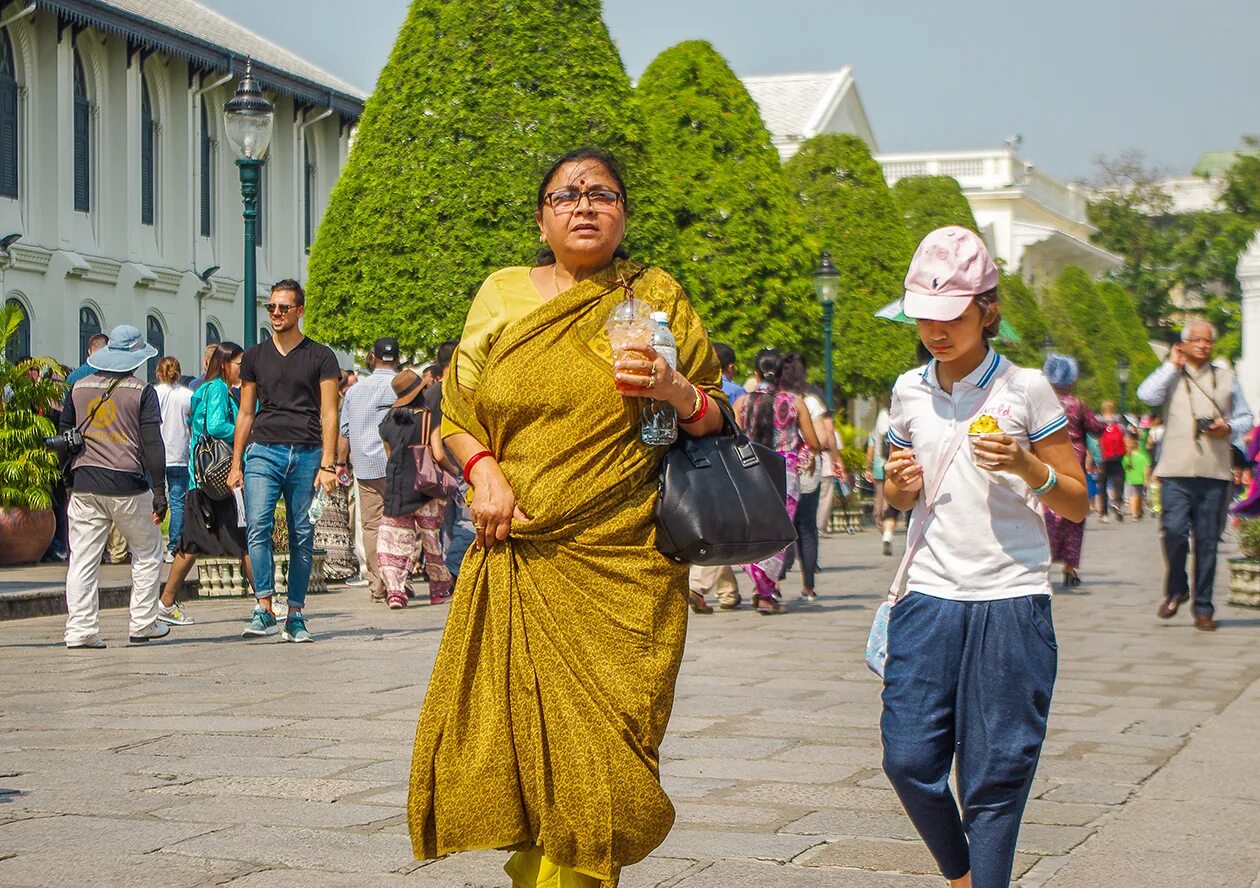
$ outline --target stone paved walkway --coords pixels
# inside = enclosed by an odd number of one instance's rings
[[[168,642],[128,648],[123,611],[104,613],[105,652],[67,652],[60,646],[61,620],[51,617],[0,623],[0,886],[197,886],[339,888],[366,886],[505,886],[501,853],[471,854],[423,865],[411,860],[402,810],[414,722],[440,636],[444,609],[420,607],[396,614],[364,603],[362,589],[311,599],[316,645],[240,640],[244,602],[194,603],[197,626],[176,630]],[[1049,739],[1021,837],[1018,868],[1024,888],[1128,885],[1260,888],[1260,742],[1260,612],[1221,608],[1222,631],[1213,636],[1193,631],[1185,614],[1164,626],[1153,615],[1162,568],[1154,525],[1149,522],[1091,529],[1086,545],[1086,587],[1055,600],[1061,663]],[[625,872],[625,888],[738,888],[744,886],[909,888],[942,884],[879,768],[879,684],[863,667],[862,650],[871,612],[894,564],[878,555],[878,536],[869,533],[824,541],[820,603],[771,620],[745,611],[693,619],[671,732],[663,750],[663,779],[679,810],[676,828],[654,856]]]

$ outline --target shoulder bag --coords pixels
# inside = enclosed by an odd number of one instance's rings
[[[458,479],[440,466],[433,456],[430,444],[432,414],[426,409],[422,413],[420,443],[410,447],[414,461],[415,471],[414,490],[422,495],[436,499],[450,499],[458,490]]]
[[[786,470],[784,458],[774,451],[751,441],[736,423],[730,407],[721,405],[725,425],[721,434],[699,438],[681,435],[664,456],[659,475],[659,493],[656,509],[656,549],[673,561],[701,565],[752,564],[778,553],[797,540],[794,525],[786,510]]]
[[[198,489],[211,500],[220,501],[227,499],[233,495],[227,484],[227,478],[231,469],[233,453],[233,443],[210,436],[208,432],[208,403],[207,411],[203,416],[203,432],[195,444],[192,454],[192,473]],[[231,397],[229,393],[227,408],[227,417],[229,424],[233,422]]]
[[[960,420],[954,435],[947,445],[931,483],[925,488],[926,494],[920,520],[915,522],[904,553],[891,585],[888,597],[877,609],[868,638],[865,655],[866,664],[875,674],[883,678],[887,656],[888,629],[892,608],[902,596],[905,579],[914,557],[921,546],[938,497],[942,482],[963,442],[967,440],[971,419],[983,413],[1005,386],[1014,369],[1009,368],[994,381],[993,387],[978,409],[964,420]]]

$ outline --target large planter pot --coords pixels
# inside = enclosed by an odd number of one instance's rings
[[[1230,581],[1228,603],[1240,606],[1260,608],[1260,558],[1234,558],[1229,560],[1230,572]]]
[[[50,509],[35,511],[17,508],[0,508],[0,566],[5,566],[38,562],[46,552],[54,536],[56,524],[54,512]]]

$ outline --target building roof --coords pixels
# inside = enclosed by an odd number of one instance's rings
[[[1232,151],[1213,151],[1201,154],[1193,167],[1192,174],[1196,176],[1215,179],[1224,177],[1237,159],[1240,153]]]
[[[37,6],[53,12],[66,22],[122,36],[135,46],[181,57],[201,68],[243,74],[246,60],[252,60],[254,73],[264,87],[292,97],[305,104],[333,108],[347,118],[358,119],[368,94],[291,52],[194,0],[34,0]]]
[[[827,72],[742,77],[742,81],[757,105],[774,143],[785,158],[793,154],[800,143],[822,132],[835,131],[853,131],[876,151],[874,137],[859,99],[851,66],[846,66],[838,70]],[[849,118],[839,130],[831,129],[833,121],[847,103]]]
[[[816,133],[819,123],[818,119],[829,99],[842,89],[845,81],[850,75],[850,69],[846,67],[838,71],[819,73],[742,77],[743,83],[760,109],[765,124],[774,136],[804,139]]]

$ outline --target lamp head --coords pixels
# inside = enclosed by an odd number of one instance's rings
[[[0,238],[0,252],[8,252],[12,245],[22,238],[22,233],[12,233]]]
[[[252,62],[247,62],[245,74],[238,86],[235,94],[224,106],[225,127],[228,139],[238,157],[242,159],[260,160],[265,157],[272,135],[275,111],[274,104],[265,97],[258,82],[252,75]]]
[[[813,277],[815,292],[819,301],[825,305],[834,303],[838,295],[840,275],[833,262],[829,252],[823,251],[819,267],[814,272]]]

